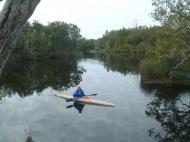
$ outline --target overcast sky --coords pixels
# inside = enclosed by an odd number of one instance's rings
[[[47,24],[47,22],[56,21],[62,21],[75,24],[81,29],[81,33],[84,37],[89,38],[96,38],[100,37],[104,34],[106,30],[111,31],[109,30],[119,29],[123,27],[127,28],[129,27],[133,27],[137,24],[138,25],[146,25],[148,26],[158,24],[158,23],[153,21],[153,18],[151,18],[150,13],[152,12],[153,8],[151,4],[151,0],[41,0],[41,1],[30,20],[30,21],[37,20],[44,24]],[[2,8],[3,2],[0,2],[0,9]]]

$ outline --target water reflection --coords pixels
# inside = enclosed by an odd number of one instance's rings
[[[25,132],[27,136],[25,142],[35,142],[32,137],[30,132],[29,131],[25,129]]]
[[[153,128],[149,129],[149,136],[153,137],[157,140],[161,142],[187,142],[190,140],[190,103],[183,103],[185,102],[180,99],[172,100],[158,98],[154,98],[147,106],[146,113],[147,116],[157,120],[161,125],[162,126],[161,130],[156,130],[156,128]]]
[[[8,63],[0,80],[0,90],[1,96],[12,95],[17,94],[24,97],[25,96],[33,94],[33,92],[40,92],[46,88],[50,87],[56,90],[66,89],[76,85],[83,79],[83,84],[88,93],[96,91],[101,94],[103,98],[109,99],[116,102],[118,106],[115,110],[99,109],[92,107],[85,108],[85,113],[76,118],[76,113],[82,113],[84,109],[85,105],[74,103],[67,106],[66,109],[74,109],[78,112],[68,111],[64,108],[65,102],[61,100],[52,98],[44,95],[29,97],[21,100],[14,96],[6,103],[1,104],[0,110],[2,115],[0,119],[2,123],[10,126],[1,127],[0,132],[4,132],[0,138],[3,141],[11,130],[15,127],[14,135],[24,135],[19,133],[24,128],[31,127],[36,130],[36,134],[24,136],[23,141],[29,142],[36,141],[34,138],[43,141],[77,141],[103,141],[106,139],[113,142],[136,141],[153,142],[151,141],[171,142],[175,141],[188,142],[190,138],[190,106],[189,87],[175,87],[152,85],[146,85],[140,82],[140,78],[135,77],[138,73],[138,66],[141,59],[140,56],[136,57],[123,58],[117,55],[104,55],[94,57],[101,61],[83,60],[77,65],[77,59],[71,58],[56,60],[31,61],[29,62],[14,60]],[[84,75],[85,71],[83,67],[79,67],[78,65],[84,66],[87,71]],[[86,135],[86,130],[89,131],[89,135]],[[56,131],[53,136],[52,130]],[[18,125],[12,125],[13,122]],[[40,131],[41,135],[37,135]],[[80,128],[83,124],[83,129]]]
[[[27,142],[35,142],[31,136],[27,136],[26,140],[24,141]]]
[[[142,91],[147,96],[149,96],[153,99],[147,105],[147,107],[145,111],[146,116],[147,116],[154,119],[160,123],[161,127],[161,129],[155,128],[157,127],[149,128],[148,131],[148,136],[153,137],[156,141],[165,142],[175,142],[173,141],[180,142],[188,142],[190,139],[190,103],[188,99],[187,100],[190,90],[189,86],[175,86],[155,85],[151,85],[143,84],[141,80],[139,85]],[[142,58],[141,56],[134,56],[134,55],[123,58],[123,56],[118,55],[110,55],[104,56],[105,55],[97,57],[97,58],[104,62],[104,66],[108,69],[107,70],[117,71],[125,75],[130,73],[134,74],[138,74],[139,72],[139,63]],[[183,94],[187,94],[188,95],[184,97],[186,99],[183,99]]]
[[[180,96],[179,95],[183,93],[187,93],[190,92],[190,90],[189,86],[171,86],[161,85],[157,85],[143,84],[141,81],[140,86],[141,90],[145,93],[143,94],[150,95],[154,95],[159,98],[172,99],[178,99],[176,98]]]
[[[121,54],[123,55],[117,54],[109,54],[105,55],[99,54],[94,57],[97,59],[103,61],[104,66],[107,70],[107,71],[111,70],[113,71],[117,71],[125,75],[130,73],[131,74],[138,74],[139,72],[139,64],[143,56],[142,54]]]
[[[55,90],[59,90],[66,89],[70,87],[74,86],[79,83],[82,79],[81,75],[86,71],[83,67],[78,67],[77,64],[77,59],[75,58],[66,58],[55,60],[47,60],[29,61],[17,60],[13,57],[8,63],[0,79],[0,94],[5,95],[5,94],[9,96],[16,94],[16,93],[22,97],[33,94],[34,92],[39,93],[45,89],[45,88],[50,87],[54,89]]]
[[[177,86],[173,86],[151,85],[146,85],[142,83],[141,84],[141,88],[144,93],[149,96],[152,97],[152,101],[149,102],[145,111],[145,114],[149,117],[159,122],[161,126],[161,129],[155,128],[151,128],[148,130],[148,134],[152,137],[158,141],[163,142],[188,142],[190,138],[190,103],[188,99],[189,97],[188,95],[190,91],[189,87]]]
[[[83,109],[85,105],[83,104],[77,103],[75,102],[71,105],[66,106],[67,110],[69,108],[73,108],[73,107],[77,110],[78,110],[79,113],[82,113]]]

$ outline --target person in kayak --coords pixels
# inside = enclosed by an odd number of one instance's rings
[[[81,85],[78,85],[76,90],[74,91],[73,96],[74,99],[78,99],[83,97],[88,99],[88,98],[84,93],[84,92],[80,86]]]

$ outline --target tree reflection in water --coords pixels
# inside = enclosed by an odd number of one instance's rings
[[[28,132],[30,131],[25,129],[25,132],[27,136],[25,142],[35,142],[32,137],[30,132]]]
[[[26,140],[24,141],[27,142],[35,142],[32,138],[31,136],[27,136]]]
[[[81,67],[78,67],[76,58],[68,58],[49,60],[48,59],[33,61],[28,61],[18,60],[14,58],[12,58],[8,63],[0,79],[0,94],[9,96],[16,94],[16,93],[22,97],[29,95],[31,95],[35,92],[39,93],[41,92],[46,88],[50,87],[54,89],[55,90],[63,90],[76,85],[76,84],[80,83],[82,79],[81,75],[85,72],[85,69]]]
[[[104,66],[107,70],[107,71],[111,70],[112,71],[116,71],[122,73],[124,75],[129,74],[133,74],[137,75],[139,72],[139,64],[142,59],[143,55],[141,54],[99,54],[94,57],[98,59],[98,60],[103,61]]]
[[[157,87],[159,88],[154,88],[150,89],[153,91],[154,89],[154,95],[155,95],[153,99],[149,104],[148,102],[147,108],[145,112],[147,116],[157,120],[161,125],[161,130],[157,130],[154,128],[152,128],[148,130],[149,134],[149,136],[153,137],[157,140],[161,142],[189,142],[190,140],[190,102],[187,100],[182,99],[182,97],[178,91],[175,92],[177,93],[171,94],[171,93],[181,89],[178,89],[173,87],[169,87],[164,89],[161,87]],[[183,89],[180,90],[184,92],[189,90]]]

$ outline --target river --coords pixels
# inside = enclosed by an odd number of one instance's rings
[[[139,60],[131,58],[125,60],[115,57],[87,57],[85,58],[77,58],[56,60],[32,61],[21,61],[17,62],[13,60],[9,61],[0,79],[0,142],[23,142],[27,141],[42,142],[109,142],[146,142],[169,141],[180,141],[188,142],[190,138],[190,89],[187,87],[148,86],[141,84],[141,78],[138,72],[138,64]],[[65,108],[73,102],[65,102],[65,100],[54,96],[57,92],[63,91],[68,94],[72,93],[79,82],[85,93],[90,94],[97,93],[98,95],[93,97],[113,103],[117,106],[112,108],[97,106],[85,105],[81,114],[75,107]]]

